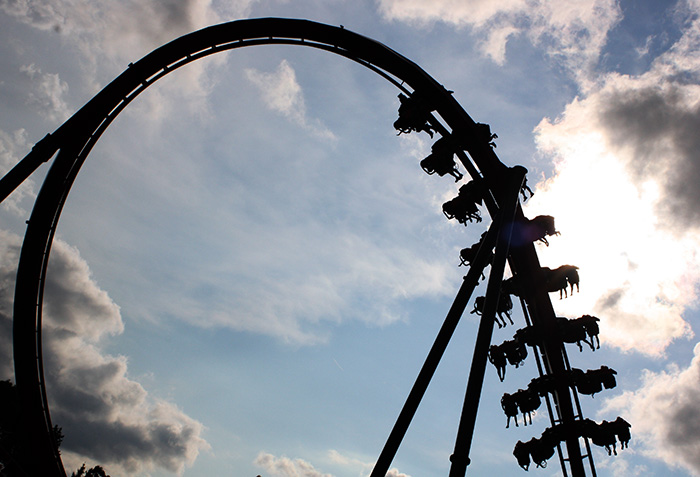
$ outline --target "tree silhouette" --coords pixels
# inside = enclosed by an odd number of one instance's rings
[[[29,475],[25,462],[33,457],[27,452],[32,450],[22,448],[20,444],[22,442],[21,435],[22,430],[20,416],[19,396],[15,385],[9,380],[0,380],[0,476],[6,477],[23,476]],[[64,437],[61,426],[53,425],[53,435],[58,447],[62,442]],[[101,474],[92,474],[96,477]]]
[[[77,471],[72,473],[70,477],[110,477],[101,466],[98,465],[94,467],[87,470],[84,462],[83,465]]]

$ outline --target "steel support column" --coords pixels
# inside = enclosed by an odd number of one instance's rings
[[[503,198],[499,198],[499,204],[501,208],[500,217],[499,235],[494,260],[491,267],[483,311],[479,325],[464,402],[454,449],[451,459],[450,477],[463,477],[470,462],[469,456],[488,357],[488,352],[492,337],[495,318],[499,303],[501,284],[509,251],[512,229],[511,225],[517,208],[519,194],[525,178],[526,170],[521,167],[509,169],[508,185]]]
[[[495,221],[489,229],[463,282],[443,323],[402,409],[370,476],[371,477],[385,477],[402,441],[442,357],[451,338],[478,283],[482,272],[487,264],[487,260],[498,238],[500,225],[500,221]]]

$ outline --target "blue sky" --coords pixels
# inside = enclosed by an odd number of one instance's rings
[[[418,167],[433,143],[425,133],[396,136],[397,89],[374,73],[332,53],[294,46],[257,46],[214,55],[168,75],[139,96],[110,126],[84,165],[65,207],[52,253],[45,311],[45,351],[52,419],[65,430],[62,456],[69,472],[84,462],[103,465],[112,475],[366,476],[377,458],[464,275],[458,251],[477,241],[488,221],[466,227],[446,220],[440,206],[459,190],[452,178],[428,176]],[[700,475],[700,393],[697,296],[700,273],[700,162],[697,133],[700,122],[700,2],[621,1],[529,2],[515,0],[241,1],[22,1],[0,0],[0,172],[4,172],[130,64],[167,41],[205,26],[235,19],[271,16],[308,19],[341,26],[382,42],[420,65],[454,94],[466,111],[498,134],[496,153],[508,165],[524,164],[535,195],[525,203],[526,215],[553,214],[561,234],[537,249],[543,266],[579,265],[582,291],[563,301],[551,295],[558,316],[593,314],[601,319],[601,350],[568,348],[572,366],[590,370],[605,364],[617,370],[618,387],[580,400],[585,416],[599,421],[622,416],[633,425],[631,446],[613,458],[594,448],[598,475]],[[449,468],[477,327],[475,315],[465,314],[393,465],[393,476],[445,475]],[[541,409],[530,426],[506,429],[500,396],[526,386],[536,372],[532,355],[521,369],[509,368],[503,384],[488,367],[475,434],[469,475],[521,475],[512,453],[515,442],[540,435],[549,422]],[[0,379],[12,379],[11,330],[12,288],[24,226],[46,170],[46,165],[0,206]],[[509,339],[525,322],[516,312],[516,325],[495,332],[494,343]],[[553,460],[530,474],[560,475],[559,462]]]

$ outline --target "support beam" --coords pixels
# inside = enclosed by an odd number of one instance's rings
[[[525,168],[520,167],[509,170],[509,182],[504,198],[499,201],[501,206],[498,243],[496,249],[494,260],[491,267],[484,306],[480,322],[460,421],[454,451],[451,457],[450,477],[464,477],[470,461],[469,457],[473,435],[488,357],[488,352],[492,336],[494,323],[499,301],[501,284],[509,251],[512,229],[511,225],[517,208],[518,198],[525,176]]]
[[[35,144],[31,151],[4,176],[0,180],[0,203],[4,201],[23,182],[42,164],[50,160],[59,148],[59,144],[51,134],[47,134],[44,138]]]
[[[479,281],[480,277],[498,237],[499,223],[494,223],[490,228],[479,249],[444,321],[433,344],[392,430],[372,472],[370,477],[385,477],[403,439],[450,340]]]

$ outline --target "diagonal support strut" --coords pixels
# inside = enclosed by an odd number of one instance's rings
[[[450,458],[452,462],[449,477],[463,477],[470,462],[469,456],[488,357],[488,352],[492,337],[495,318],[499,303],[501,284],[509,251],[512,231],[512,224],[517,208],[518,198],[525,176],[526,170],[522,167],[515,167],[510,170],[509,178],[510,183],[505,190],[505,198],[501,202],[501,227],[499,227],[499,238],[496,248],[494,260],[491,267],[483,311],[478,330],[467,388],[455,445],[454,452]]]
[[[385,477],[403,439],[450,340],[479,281],[482,271],[486,267],[489,255],[505,228],[506,221],[512,221],[513,211],[507,217],[501,211],[490,227],[479,249],[444,321],[400,413],[370,476],[371,477]],[[521,174],[519,185],[524,178],[524,167]],[[513,202],[517,203],[517,195]],[[515,168],[518,172],[522,168]],[[521,191],[518,186],[517,192]]]

